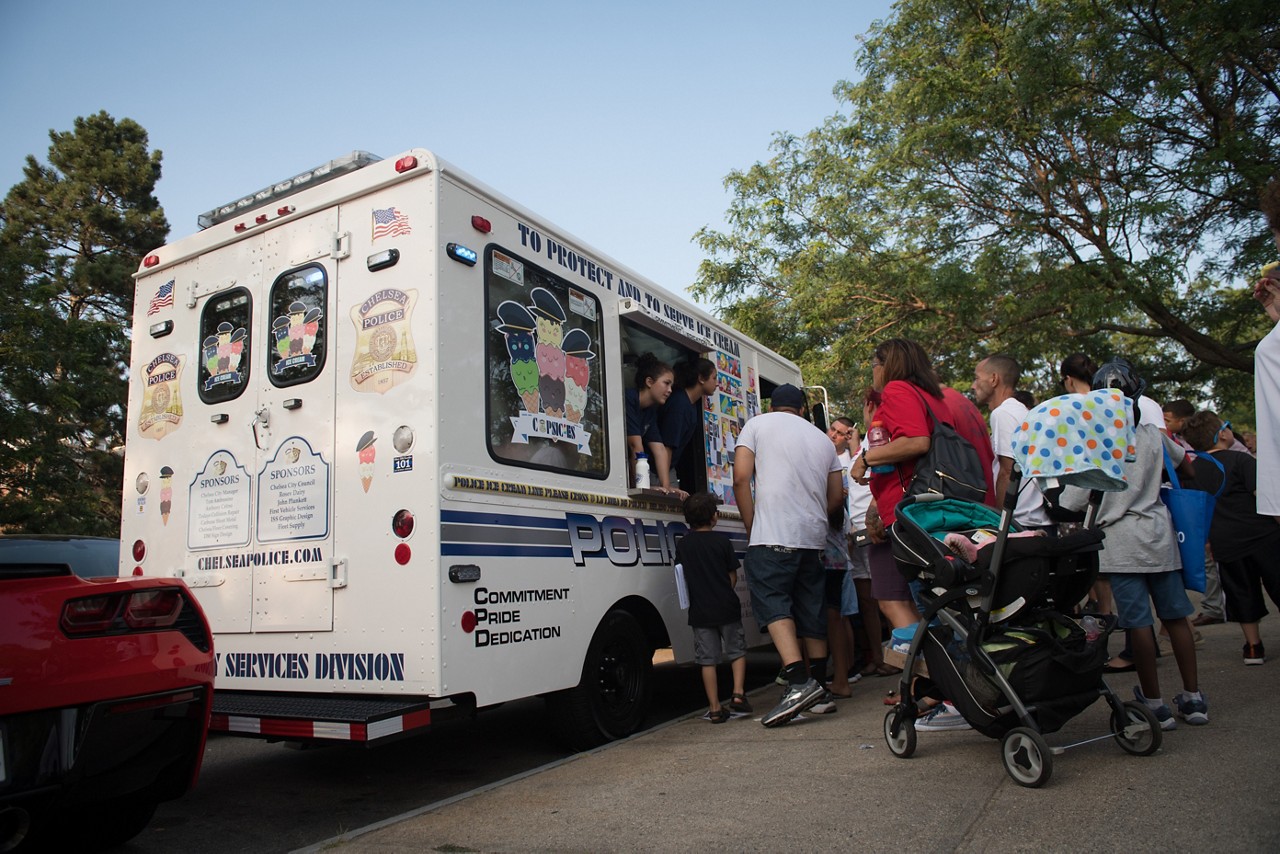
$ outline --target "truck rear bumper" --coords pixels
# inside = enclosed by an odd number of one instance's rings
[[[209,731],[283,740],[316,740],[369,743],[427,728],[440,713],[459,709],[450,699],[402,698],[215,691]]]

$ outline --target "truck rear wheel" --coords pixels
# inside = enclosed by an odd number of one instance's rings
[[[649,709],[652,687],[652,646],[637,620],[627,611],[616,609],[606,614],[596,631],[588,649],[580,682],[576,687],[548,695],[547,702],[553,732],[560,741],[572,750],[583,750],[635,733],[643,723]]]

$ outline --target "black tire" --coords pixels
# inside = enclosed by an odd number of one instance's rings
[[[884,733],[887,744],[891,752],[899,758],[909,758],[913,755],[917,745],[917,735],[914,725],[914,719],[909,716],[905,716],[900,725],[897,737],[892,736],[892,726],[896,711],[890,710],[886,715],[884,721]]]
[[[580,683],[573,688],[551,694],[546,697],[553,732],[558,740],[573,750],[585,750],[631,734],[639,730],[649,711],[652,688],[652,666],[653,648],[637,620],[627,611],[616,609],[606,614],[594,634],[585,659]]]
[[[1111,729],[1118,744],[1127,752],[1134,755],[1145,756],[1155,753],[1162,745],[1163,732],[1155,715],[1144,703],[1130,701],[1123,703],[1124,719],[1114,710],[1111,717]]]
[[[1015,782],[1025,787],[1036,788],[1043,786],[1052,776],[1053,764],[1051,751],[1043,737],[1033,729],[1026,727],[1017,727],[1006,733],[1001,742],[1001,751],[1006,771]]]

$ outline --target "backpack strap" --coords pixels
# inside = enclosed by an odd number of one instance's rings
[[[909,381],[904,381],[916,392],[925,406],[934,423],[943,422],[955,429],[955,425],[946,419],[939,418],[933,409],[931,403],[921,389],[915,384]],[[931,425],[930,434],[932,437],[933,429]]]

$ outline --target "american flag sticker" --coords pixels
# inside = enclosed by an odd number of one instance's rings
[[[175,280],[170,280],[158,288],[156,294],[151,298],[147,312],[147,316],[153,315],[165,307],[172,307],[174,303],[174,296]]]
[[[388,236],[402,236],[411,234],[411,229],[407,215],[401,213],[394,207],[383,209],[373,209],[372,214],[372,240]]]

